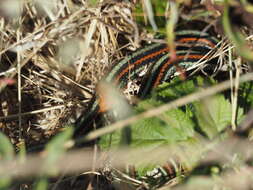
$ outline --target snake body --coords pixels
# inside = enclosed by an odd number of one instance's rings
[[[129,81],[133,80],[137,76],[135,75],[147,67],[150,68],[144,77],[145,79],[141,85],[138,96],[142,98],[149,94],[151,90],[163,82],[172,78],[177,71],[177,67],[179,67],[186,70],[194,65],[201,59],[209,59],[206,55],[210,50],[214,49],[218,41],[217,39],[206,32],[191,30],[176,31],[176,38],[175,42],[176,46],[175,50],[176,56],[176,60],[171,60],[170,50],[167,44],[155,43],[139,49],[130,55],[126,57],[112,67],[109,73],[104,77],[104,81],[115,84],[118,88],[122,90],[126,88]],[[82,130],[87,127],[93,119],[95,119],[98,114],[102,112],[99,105],[99,100],[96,95],[94,95],[85,113],[76,121],[75,125],[76,127],[75,136],[79,136]]]

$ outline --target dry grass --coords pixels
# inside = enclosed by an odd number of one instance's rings
[[[17,15],[10,15],[6,7],[3,12],[6,13],[0,18],[1,28],[1,44],[0,48],[1,64],[1,70],[0,74],[3,79],[13,80],[15,84],[7,86],[5,82],[0,82],[1,115],[0,129],[11,138],[13,144],[18,144],[23,140],[29,144],[40,142],[55,134],[65,122],[73,122],[84,108],[89,100],[94,89],[94,86],[112,64],[122,56],[119,50],[122,46],[127,47],[136,47],[138,44],[138,31],[132,16],[132,5],[128,3],[110,1],[99,3],[95,6],[87,2],[81,1],[55,1],[55,3],[50,1],[18,1],[12,0],[12,5],[5,3],[7,7],[12,6]],[[119,41],[125,42],[118,44]]]

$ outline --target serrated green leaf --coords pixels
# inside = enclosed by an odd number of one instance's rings
[[[221,131],[231,124],[232,113],[232,109],[231,104],[228,100],[225,99],[223,95],[218,95],[210,97],[209,97],[200,102],[193,103],[195,110],[195,115],[198,121],[199,126],[202,130],[209,138],[213,138],[215,136]],[[243,114],[243,111],[240,107],[238,110],[238,117],[236,117],[240,120],[241,119]]]
[[[0,131],[0,159],[9,160],[11,160],[13,158],[14,154],[14,150],[13,146],[10,141],[8,137],[7,137],[2,133]]]
[[[210,112],[212,108],[208,106],[204,103],[203,102],[201,103],[197,102],[199,103],[195,103],[195,111],[196,109],[195,115],[198,121],[198,123],[203,132],[210,138],[213,138],[216,134],[217,136],[218,130],[216,126],[215,120],[215,118],[211,117],[214,116]]]
[[[176,110],[171,110],[165,113],[162,117],[162,119],[158,118],[151,118],[139,121],[132,126],[132,147],[141,147],[150,146],[154,147],[162,145],[171,144],[175,143],[179,141],[187,140],[188,138],[193,136],[193,129],[194,125],[190,118],[183,111],[179,109],[174,109]]]
[[[174,100],[178,98],[186,95],[192,93],[198,89],[198,87],[202,87],[206,85],[209,85],[214,83],[213,81],[209,79],[205,79],[205,81],[203,77],[197,77],[190,80],[183,81],[177,77],[178,78],[174,78],[172,81],[168,83],[164,83],[161,85],[153,92],[152,97],[162,100],[164,103],[170,101]]]

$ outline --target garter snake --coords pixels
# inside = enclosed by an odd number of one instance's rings
[[[115,84],[118,88],[122,90],[126,88],[129,81],[133,80],[137,76],[135,75],[146,67],[150,68],[144,77],[145,80],[141,83],[138,97],[142,98],[149,94],[151,90],[163,82],[172,78],[175,74],[178,66],[179,67],[186,70],[192,66],[201,59],[210,59],[206,54],[213,49],[214,49],[218,41],[215,37],[211,36],[209,33],[195,30],[184,30],[175,32],[176,36],[175,45],[176,43],[176,59],[173,61],[170,60],[170,50],[166,43],[155,43],[139,49],[113,66],[103,80],[109,83]],[[76,129],[74,136],[80,136],[90,124],[97,115],[107,111],[100,108],[98,96],[95,93],[85,113],[81,115],[75,124]]]

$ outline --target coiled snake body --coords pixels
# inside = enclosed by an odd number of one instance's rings
[[[218,40],[210,35],[210,33],[193,30],[184,30],[176,32],[176,38],[175,42],[176,46],[175,50],[175,59],[171,60],[171,52],[167,44],[156,43],[140,49],[136,51],[131,55],[125,58],[117,64],[113,66],[109,73],[103,78],[106,82],[115,84],[120,89],[125,89],[129,81],[133,80],[137,76],[135,75],[146,67],[149,67],[149,72],[147,72],[141,85],[138,96],[142,98],[149,94],[151,90],[163,82],[172,78],[177,71],[177,66],[185,70],[193,66],[201,59],[208,59],[207,53],[211,50],[215,48]],[[87,111],[76,121],[75,125],[76,127],[75,136],[79,136],[90,123],[99,113],[107,111],[105,110],[101,110],[98,96],[94,95]]]

